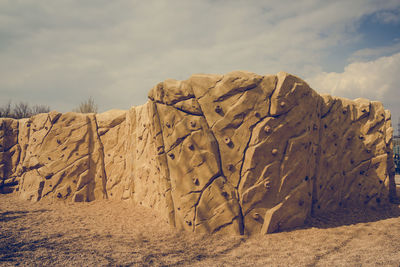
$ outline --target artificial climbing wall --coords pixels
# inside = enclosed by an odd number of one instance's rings
[[[78,201],[90,201],[98,199],[115,199],[126,200],[155,209],[167,221],[178,228],[196,232],[209,233],[220,232],[248,234],[269,233],[302,225],[308,216],[347,207],[381,207],[396,199],[394,179],[390,113],[384,109],[381,103],[364,99],[349,100],[316,93],[303,80],[283,72],[276,75],[262,76],[252,73],[239,71],[221,75],[194,75],[185,81],[167,80],[154,87],[149,94],[149,100],[144,106],[132,107],[129,111],[113,110],[99,114],[85,114],[52,112],[21,120],[0,119],[0,190],[4,193],[11,193],[28,200],[56,199]]]

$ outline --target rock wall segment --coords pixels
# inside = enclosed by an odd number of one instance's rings
[[[125,110],[112,110],[101,114],[49,113],[22,120],[0,119],[0,189],[2,193],[14,193],[27,200],[36,201],[48,198],[87,201],[106,198],[131,201],[157,210],[166,221],[180,229],[204,233],[220,232],[242,234],[270,233],[302,225],[307,217],[315,214],[333,211],[340,208],[366,206],[378,208],[396,199],[394,180],[390,113],[384,110],[381,103],[364,99],[349,100],[315,93],[301,78],[282,72],[275,75],[263,76],[248,72],[237,71],[222,75],[194,75],[185,81],[167,80],[155,86],[149,93],[149,101],[144,105]]]

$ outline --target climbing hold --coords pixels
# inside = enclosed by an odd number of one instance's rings
[[[221,194],[223,197],[227,199],[229,196],[227,192],[223,191],[222,190]]]
[[[266,189],[269,189],[270,187],[270,181],[266,180],[268,181],[263,182],[265,183],[263,184]]]
[[[225,137],[224,140],[224,142],[228,145],[230,145],[232,142],[230,138],[229,137]]]
[[[255,112],[255,117],[260,118],[261,116],[259,112]]]
[[[198,178],[193,178],[193,183],[198,186],[199,185],[199,181]]]
[[[286,104],[283,100],[280,104],[280,105],[283,109],[286,105]]]
[[[192,128],[196,127],[196,122],[195,121],[191,121],[190,124],[190,125]]]
[[[222,111],[222,109],[218,104],[215,108],[215,112],[217,113],[221,113]]]
[[[269,132],[270,134],[272,130],[270,126],[266,125],[264,128],[265,133],[269,134]]]
[[[171,126],[169,122],[166,122],[166,127],[168,128],[172,127]]]
[[[273,156],[274,154],[274,156],[278,154],[278,150],[276,149],[272,149],[272,151],[271,152]]]
[[[194,150],[194,146],[191,142],[188,146],[189,149],[193,151]]]
[[[172,153],[170,153],[169,156],[172,160],[173,159],[175,158],[175,155]]]
[[[230,164],[227,166],[227,168],[229,171],[233,171],[234,169],[234,165]]]
[[[259,220],[261,217],[259,213],[254,213],[252,217],[253,217],[254,220]]]

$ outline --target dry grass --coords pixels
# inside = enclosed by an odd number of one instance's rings
[[[48,202],[32,203],[19,200],[10,195],[0,195],[0,265],[91,266],[144,266],[148,265],[163,266],[174,266],[178,265],[203,266],[332,266],[344,265],[349,266],[372,265],[400,266],[400,216],[399,207],[395,205],[389,209],[378,212],[345,211],[316,219],[311,219],[307,228],[264,236],[246,237],[241,236],[197,235],[176,231],[160,220],[154,212],[145,208],[135,206],[129,202],[98,201],[90,203],[75,203]]]

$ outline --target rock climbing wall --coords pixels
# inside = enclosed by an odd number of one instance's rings
[[[349,100],[316,93],[301,79],[283,72],[276,75],[263,76],[248,72],[238,71],[222,75],[194,75],[185,81],[167,80],[155,86],[149,93],[149,101],[144,105],[125,110],[112,110],[101,114],[49,113],[22,120],[0,119],[0,189],[2,193],[14,193],[27,200],[36,201],[47,198],[77,201],[90,201],[98,199],[131,200],[136,204],[150,207],[158,211],[161,217],[177,228],[202,233],[264,234],[301,226],[308,216],[332,211],[344,207],[381,207],[396,199],[394,178],[390,113],[384,109],[381,103],[364,99]]]

